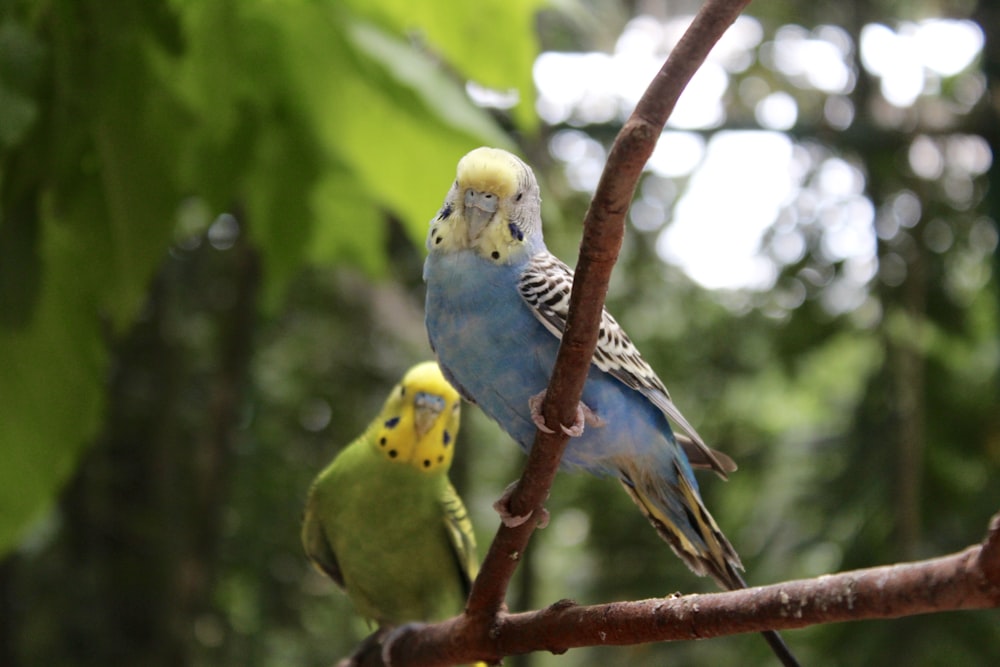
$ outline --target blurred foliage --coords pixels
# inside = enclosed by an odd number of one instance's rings
[[[441,38],[434,2],[413,3],[370,3],[245,1],[201,2],[146,0],[139,2],[12,2],[0,13],[0,182],[3,206],[0,234],[0,366],[6,370],[0,385],[0,443],[10,454],[0,476],[0,552],[13,546],[29,521],[43,513],[101,424],[108,362],[107,343],[127,329],[141,306],[151,277],[171,244],[201,234],[225,209],[240,205],[248,214],[240,223],[263,259],[263,303],[273,310],[288,281],[307,263],[349,262],[375,276],[386,271],[384,213],[396,215],[416,243],[439,198],[440,179],[469,148],[483,143],[511,145],[496,123],[463,94],[463,81],[442,71],[434,47],[415,48],[411,34]],[[463,76],[520,92],[523,108],[530,110],[533,98],[527,68],[497,69],[501,54],[515,64],[529,63],[537,50],[532,31],[520,30],[517,38],[482,29],[476,16],[458,10],[448,13],[450,35],[442,54],[458,63]],[[531,3],[492,3],[491,20],[526,27],[533,13]]]
[[[532,2],[437,3],[274,0],[94,2],[12,0],[0,7],[0,365],[0,550],[11,550],[0,570],[0,665],[276,665],[333,663],[370,630],[332,585],[308,567],[297,540],[304,491],[317,471],[364,427],[403,368],[429,355],[422,323],[422,231],[446,190],[458,157],[477,144],[516,146],[541,173],[549,246],[572,264],[587,200],[548,149],[558,132],[583,132],[606,148],[618,127],[612,122],[536,126],[531,64],[540,49],[611,50],[631,15],[633,3],[585,2],[539,13]],[[1000,297],[996,221],[1000,219],[997,114],[989,93],[971,109],[952,104],[958,78],[922,96],[913,107],[893,117],[853,51],[855,123],[837,130],[824,119],[828,95],[800,86],[765,66],[762,45],[725,96],[727,123],[754,126],[752,103],[734,91],[755,76],[796,99],[800,119],[787,134],[812,157],[803,186],[761,248],[775,255],[791,214],[806,246],[767,292],[707,292],[656,255],[657,230],[637,225],[628,232],[607,302],[700,432],[741,464],[727,484],[705,476],[702,494],[743,558],[752,584],[947,553],[979,540],[997,503],[990,484],[1000,468]],[[524,610],[567,596],[586,603],[713,589],[684,568],[615,484],[585,476],[559,475],[549,502],[553,523],[535,536],[515,585],[510,607]],[[998,613],[961,613],[804,629],[786,635],[803,664],[996,664],[1000,659]],[[851,309],[832,308],[851,269],[823,252],[825,225],[808,208],[823,161],[834,157],[858,169],[876,213],[878,268]],[[524,464],[519,450],[474,408],[466,407],[453,476],[475,519],[483,553],[497,522],[490,504]],[[759,636],[510,658],[517,665],[773,664]],[[935,3],[796,3],[750,5],[769,42],[785,25],[840,25],[855,45],[863,22],[913,20],[943,12]],[[906,156],[920,135],[945,143],[954,135],[981,136],[995,157],[989,172],[969,179],[968,196],[956,201],[954,187],[913,173]],[[979,21],[987,43],[973,69],[991,91],[1000,79],[998,22],[986,3],[949,3],[946,10]],[[485,110],[469,102],[465,81],[520,96],[515,107]],[[648,173],[641,191],[665,193],[668,208],[691,183]],[[919,202],[912,225],[886,225],[903,202]],[[954,241],[935,244],[943,223]]]

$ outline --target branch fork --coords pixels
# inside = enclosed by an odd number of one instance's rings
[[[445,621],[399,632],[389,650],[393,665],[433,666],[469,663],[480,659],[496,664],[505,656],[543,650],[559,654],[574,647],[695,639],[851,620],[894,617],[948,610],[1000,607],[1000,513],[992,519],[986,542],[956,554],[922,562],[886,566],[722,593],[699,594],[585,606],[564,599],[536,612],[509,613],[504,602],[509,582],[538,523],[569,436],[557,429],[554,433],[538,432],[520,480],[509,492],[507,508],[513,516],[531,516],[519,526],[501,525],[489,548],[463,614]],[[750,0],[707,0],[646,91],[615,140],[585,220],[565,331],[541,411],[546,424],[573,424],[598,336],[598,329],[609,279],[624,236],[626,214],[642,171],[683,89],[722,35]],[[353,657],[340,665],[383,666],[381,652],[375,649]]]

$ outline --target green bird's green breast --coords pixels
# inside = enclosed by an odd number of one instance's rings
[[[408,465],[390,463],[374,455],[367,446],[349,448],[324,472],[313,491],[319,519],[341,569],[346,590],[360,613],[383,624],[437,620],[457,614],[462,610],[466,595],[465,584],[446,530],[442,501],[449,483],[445,474],[427,474]]]

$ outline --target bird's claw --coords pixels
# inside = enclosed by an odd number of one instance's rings
[[[547,426],[541,413],[541,405],[547,391],[543,391],[529,398],[528,402],[532,421],[539,430],[545,433],[552,434],[556,432]]]
[[[607,423],[582,402],[578,403],[574,422],[571,426],[560,425],[560,429],[567,435],[571,437],[578,437],[583,434],[586,425],[593,427],[602,427]],[[529,398],[529,407],[532,421],[540,431],[550,434],[556,432],[547,426],[541,413],[541,406],[547,391],[543,390],[537,394]]]
[[[503,524],[509,528],[513,528],[523,524],[533,515],[534,509],[523,515],[514,515],[510,510],[509,504],[512,493],[517,484],[516,481],[506,487],[500,498],[493,504],[493,508],[497,511]],[[539,507],[540,512],[537,527],[538,529],[545,528],[549,522],[549,512],[543,507]]]
[[[570,427],[560,424],[560,428],[564,433],[570,437],[578,437],[582,435],[585,429],[586,417],[583,411],[586,408],[582,402],[578,404],[574,422]]]

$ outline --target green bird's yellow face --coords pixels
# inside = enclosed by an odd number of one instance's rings
[[[495,263],[504,263],[541,240],[540,199],[538,185],[532,170],[516,156],[502,149],[480,147],[465,155],[458,163],[456,178],[436,218],[432,221],[427,241],[429,252],[450,252],[471,248],[483,257]]]
[[[453,459],[454,441],[460,422],[460,396],[443,376],[436,362],[426,362],[413,367],[392,391],[383,408],[373,441],[374,448],[389,461],[406,464],[425,472],[447,472]]]

